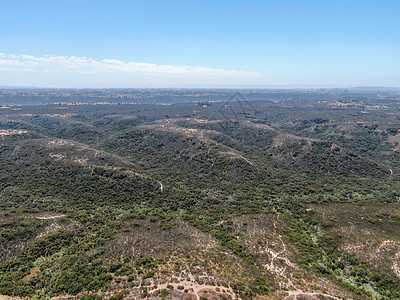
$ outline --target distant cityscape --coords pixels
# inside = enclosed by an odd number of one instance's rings
[[[77,104],[90,103],[145,103],[162,104],[183,103],[197,101],[223,101],[228,99],[236,91],[232,89],[54,89],[32,88],[0,88],[0,105],[29,105],[63,103],[73,103]],[[372,104],[376,100],[392,102],[400,100],[400,89],[394,88],[353,88],[351,89],[293,89],[271,90],[258,89],[252,90],[248,89],[238,90],[246,100],[253,101],[294,102],[321,101],[337,101],[337,106],[361,105],[360,102]]]

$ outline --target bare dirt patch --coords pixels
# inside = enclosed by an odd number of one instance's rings
[[[28,132],[25,130],[0,130],[0,136],[3,141],[5,138],[5,136],[18,135],[23,134]]]

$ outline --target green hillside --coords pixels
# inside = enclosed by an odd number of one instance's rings
[[[397,109],[386,117],[371,114],[367,125],[363,115],[321,106],[277,104],[254,102],[256,112],[239,114],[234,103],[229,113],[220,114],[221,103],[162,105],[127,104],[119,105],[56,105],[15,107],[0,110],[0,294],[38,299],[65,296],[87,299],[157,298],[170,299],[291,299],[296,296],[317,299],[400,299],[400,258],[399,154],[395,126]]]

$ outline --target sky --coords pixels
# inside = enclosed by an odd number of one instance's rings
[[[236,0],[137,1],[133,0],[50,0],[0,0],[0,86],[135,88],[139,87],[236,88],[297,88],[377,86],[400,87],[400,1],[370,1],[300,0],[296,1]]]

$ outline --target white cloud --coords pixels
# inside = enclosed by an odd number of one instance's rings
[[[68,56],[56,56],[48,55],[40,56],[0,53],[0,71],[7,71],[61,73],[101,74],[152,75],[171,75],[176,76],[206,78],[208,77],[240,79],[260,79],[265,78],[265,75],[255,72],[217,69],[199,66],[187,66],[161,65],[149,63],[129,62],[112,59],[101,59],[101,60],[84,57]]]

